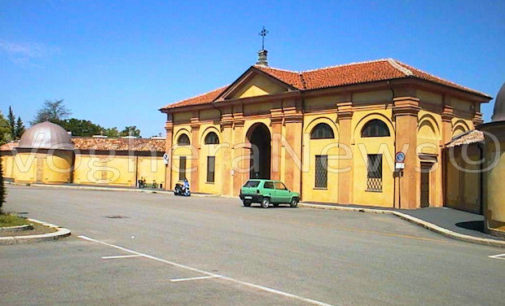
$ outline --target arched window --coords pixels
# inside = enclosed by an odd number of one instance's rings
[[[373,119],[366,123],[361,132],[361,136],[364,137],[385,137],[390,136],[390,133],[388,128],[386,124],[382,121],[378,119]]]
[[[183,146],[190,145],[190,140],[188,136],[189,135],[183,134],[181,135],[180,135],[177,141],[177,144],[181,146]]]
[[[312,129],[311,134],[311,139],[330,139],[334,138],[334,134],[332,129],[328,124],[324,123],[319,123]]]
[[[209,132],[206,136],[204,142],[204,143],[208,145],[209,144],[219,144],[219,139],[215,132]]]

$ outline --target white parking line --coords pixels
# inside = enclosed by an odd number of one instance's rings
[[[505,260],[505,252],[504,254],[500,254],[489,256],[489,258],[498,259]]]
[[[179,282],[186,281],[199,280],[215,278],[217,278],[217,276],[203,276],[199,277],[183,278],[176,279],[172,279],[169,281],[174,282]]]
[[[202,270],[188,266],[163,259],[139,252],[105,242],[91,238],[82,235],[77,238],[97,243],[121,250],[125,252],[130,253],[141,256],[160,262],[180,268],[199,273],[209,276],[213,278],[218,278],[242,285],[275,294],[286,297],[305,302],[310,304],[317,305],[322,305],[327,306],[332,304],[326,303],[285,292],[271,288],[244,281],[239,280],[229,277]]]
[[[116,259],[131,258],[142,257],[142,255],[120,255],[116,256],[103,256],[100,258],[105,259]]]

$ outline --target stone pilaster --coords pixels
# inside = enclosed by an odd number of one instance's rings
[[[223,114],[221,120],[221,134],[222,136],[221,147],[223,159],[222,158],[223,181],[221,193],[224,195],[232,195],[233,181],[229,179],[232,173],[232,156],[233,136],[232,131],[233,124],[233,120],[232,115],[228,113],[229,114]]]
[[[243,113],[236,113],[233,117],[233,135],[234,140],[233,145],[233,162],[232,166],[233,178],[233,187],[232,194],[236,196],[239,194],[241,186],[245,183],[249,175],[248,169],[249,165],[248,165],[250,153],[250,148],[246,148],[245,138],[243,133],[245,121],[243,117]]]
[[[351,204],[353,200],[352,198],[353,190],[353,181],[352,158],[351,142],[352,134],[352,117],[353,115],[352,102],[342,102],[337,105],[338,108],[337,113],[339,125],[339,132],[338,139],[340,148],[339,152],[341,157],[339,160],[338,197],[338,204]]]
[[[417,144],[417,132],[419,105],[419,99],[414,97],[407,96],[394,98],[393,114],[395,122],[396,140],[395,152],[403,151],[406,155],[405,162],[405,167],[403,171],[403,176],[399,178],[400,180],[399,188],[396,189],[395,200],[395,207],[406,208],[416,208],[420,207],[419,191],[420,187],[420,176],[417,170],[418,166],[418,159],[416,150]]]
[[[164,189],[167,190],[171,190],[172,188],[172,157],[173,135],[173,124],[172,119],[170,114],[167,115],[167,120],[165,126],[166,133],[165,148],[165,153],[168,154],[168,163],[165,167],[165,178]]]
[[[199,133],[200,127],[199,116],[198,112],[194,112],[191,119],[191,150],[192,152],[190,181],[191,185],[191,189],[198,192],[199,190],[199,172],[200,152]]]
[[[303,115],[301,105],[301,99],[294,99],[292,100],[284,101],[284,125],[286,130],[284,142],[283,146],[285,147],[285,158],[284,181],[286,185],[290,190],[301,193],[302,189],[301,187],[302,165],[302,148],[303,126]]]

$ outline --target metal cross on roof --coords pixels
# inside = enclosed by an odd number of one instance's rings
[[[269,33],[268,29],[267,31],[263,25],[263,27],[261,31],[260,31],[259,35],[262,36],[262,50],[264,50],[264,42],[265,36]]]

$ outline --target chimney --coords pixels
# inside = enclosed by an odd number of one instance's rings
[[[256,64],[257,65],[264,66],[268,66],[267,55],[268,51],[264,49],[258,51],[258,60]]]

